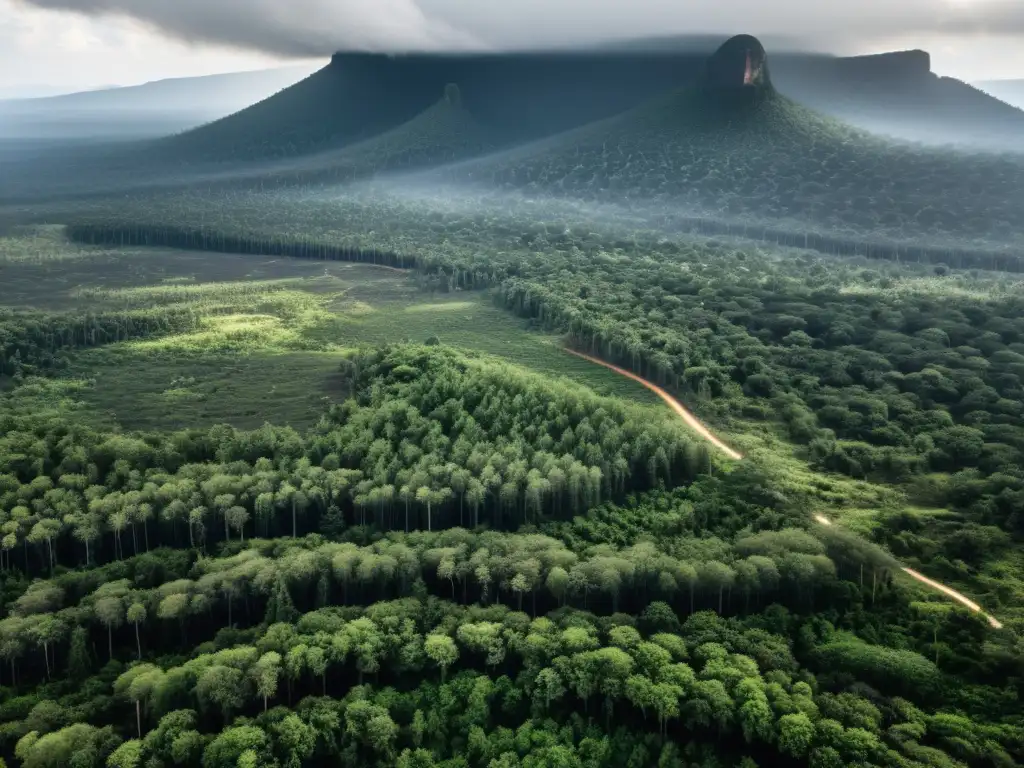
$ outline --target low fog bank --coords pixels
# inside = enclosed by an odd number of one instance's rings
[[[755,215],[725,215],[717,211],[667,201],[629,200],[621,203],[589,200],[518,190],[501,190],[481,184],[438,179],[433,171],[409,174],[398,174],[332,188],[275,191],[293,204],[335,202],[341,205],[390,208],[401,207],[420,216],[440,215],[478,221],[485,229],[504,228],[511,238],[540,227],[557,236],[560,226],[573,232],[601,233],[604,238],[628,238],[640,232],[649,237],[700,237],[741,240],[781,247],[816,250],[832,254],[878,256],[891,249],[913,259],[924,252],[947,256],[955,252],[997,254],[1020,251],[1021,242],[952,240],[947,237],[925,238],[916,235],[903,241],[862,231],[831,229],[803,219],[768,219]]]

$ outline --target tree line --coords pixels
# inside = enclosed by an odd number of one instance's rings
[[[34,575],[52,573],[58,566],[110,562],[163,544],[207,551],[220,542],[290,534],[293,538],[329,525],[337,528],[373,524],[385,531],[485,525],[504,529],[550,516],[569,517],[603,500],[657,485],[686,483],[711,467],[708,451],[668,418],[652,421],[644,410],[576,390],[502,365],[466,358],[450,350],[399,346],[361,353],[346,361],[344,375],[356,397],[331,408],[310,435],[268,425],[251,433],[222,427],[163,436],[107,434],[82,428],[69,433],[61,421],[43,423],[30,413],[0,415],[0,526],[3,567]]]

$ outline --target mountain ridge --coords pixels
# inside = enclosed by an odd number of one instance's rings
[[[1024,157],[970,156],[894,143],[815,111],[776,91],[767,78],[758,98],[735,98],[742,88],[686,87],[622,114],[541,141],[465,163],[441,173],[450,179],[539,196],[547,194],[599,201],[615,200],[644,209],[657,216],[687,215],[747,222],[787,222],[807,230],[856,231],[897,239],[914,232],[925,238],[982,239],[1006,229],[1022,212],[1018,201],[1024,198]]]

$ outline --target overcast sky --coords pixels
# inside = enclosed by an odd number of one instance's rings
[[[1024,77],[1024,0],[628,0],[0,0],[0,96],[45,85],[67,90],[110,84],[131,84],[154,79],[248,69],[326,58],[333,50],[490,49],[551,45],[650,34],[716,33],[794,36],[808,41],[813,48],[841,53],[861,53],[904,48],[924,48],[932,53],[934,71],[968,80]]]

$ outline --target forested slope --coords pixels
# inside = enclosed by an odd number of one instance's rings
[[[383,173],[434,167],[480,155],[495,145],[490,130],[481,125],[462,101],[461,92],[457,84],[449,84],[439,101],[406,123],[373,137],[347,145],[339,150],[323,152],[279,162],[250,166],[243,170],[220,172],[214,170],[196,177],[192,183],[208,187],[243,188],[258,185],[263,189],[280,185],[284,186],[337,184]]]
[[[355,57],[344,67],[328,66],[283,91],[240,111],[209,124],[161,141],[152,148],[163,157],[193,162],[208,161],[223,162],[291,156],[368,137],[401,124],[429,106],[431,102],[413,82],[404,82],[388,76],[388,70],[374,70],[375,77],[366,77],[362,67],[372,67],[372,61]]]
[[[879,242],[943,243],[946,249],[1017,239],[1018,202],[1024,189],[1024,163],[1015,155],[974,155],[893,142],[853,128],[807,108],[776,92],[769,79],[761,87],[736,90],[704,83],[669,94],[619,116],[451,169],[450,178],[536,195],[552,195],[632,205],[640,215],[669,218],[676,216],[760,224],[792,233],[834,233]]]

